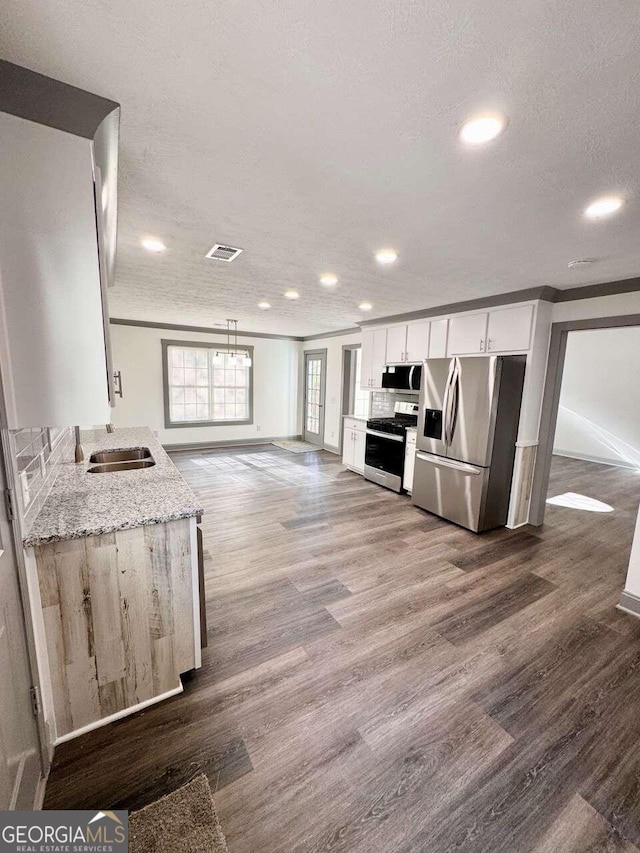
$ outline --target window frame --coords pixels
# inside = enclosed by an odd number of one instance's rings
[[[174,340],[162,339],[163,398],[164,408],[164,421],[165,429],[180,429],[217,426],[254,425],[254,345],[228,345],[224,342],[216,342],[188,340]],[[170,397],[168,351],[171,346],[186,348],[207,349],[218,350],[222,352],[247,352],[251,360],[248,381],[248,408],[249,414],[247,419],[194,421],[172,421],[170,417]]]

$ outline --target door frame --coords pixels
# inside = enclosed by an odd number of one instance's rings
[[[529,523],[540,527],[544,522],[546,503],[558,414],[568,335],[572,331],[618,328],[634,326],[640,326],[640,314],[625,315],[558,322],[552,324],[540,421],[538,445],[531,492]]]
[[[316,445],[316,442],[307,438],[306,422],[307,406],[307,366],[308,358],[321,358],[322,364],[320,390],[320,426],[318,446],[324,447],[325,443],[325,415],[327,367],[327,348],[306,350],[305,349],[303,363],[303,401],[302,424],[302,439]]]
[[[11,458],[11,444],[9,433],[2,371],[0,368],[0,465],[2,466],[5,480],[5,488],[11,492],[15,515],[11,521],[13,545],[22,612],[22,618],[31,686],[39,691],[39,699],[34,717],[37,743],[35,745],[38,750],[40,766],[40,777],[35,794],[36,799],[31,808],[40,809],[44,798],[44,786],[48,777],[53,755],[53,749],[44,713],[42,697],[42,682],[38,660],[31,601],[28,590],[27,571],[24,555],[21,524],[16,500],[17,484]]]

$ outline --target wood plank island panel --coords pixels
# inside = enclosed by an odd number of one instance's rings
[[[193,573],[192,529],[196,519],[179,520],[37,546],[34,550],[49,665],[57,739],[181,687],[180,673],[196,668]]]

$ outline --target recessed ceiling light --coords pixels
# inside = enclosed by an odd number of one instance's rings
[[[263,310],[267,310],[271,308],[271,306],[269,302],[265,301],[262,301],[258,303],[258,307]]]
[[[594,263],[593,259],[576,259],[578,260],[573,260],[568,263],[568,268],[571,269],[586,267],[591,265]]]
[[[377,252],[375,257],[376,257],[377,262],[383,265],[388,265],[393,263],[397,260],[398,256],[397,252],[392,249],[384,249]]]
[[[143,247],[150,252],[156,253],[160,253],[166,250],[166,245],[159,240],[152,238],[146,238],[141,241]]]
[[[507,123],[507,117],[501,114],[485,114],[473,117],[463,124],[459,131],[458,136],[461,142],[468,146],[479,146],[487,143],[495,139],[506,129]]]
[[[372,306],[373,308],[372,303],[364,301],[366,302],[362,302],[359,306],[359,310],[364,311],[368,311],[372,310]]]
[[[321,284],[327,287],[331,287],[336,285],[338,283],[338,279],[336,275],[329,273],[321,275],[320,280]]]
[[[612,195],[599,198],[588,205],[584,211],[584,215],[588,218],[595,219],[606,217],[611,215],[620,210],[624,203],[624,199],[619,196]]]
[[[292,300],[296,300],[299,298],[299,294],[297,291],[293,290],[287,290],[284,295],[287,299]]]

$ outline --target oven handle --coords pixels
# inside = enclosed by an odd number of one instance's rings
[[[366,434],[394,441],[404,443],[404,438],[400,436],[382,432],[370,429],[366,429]]]

